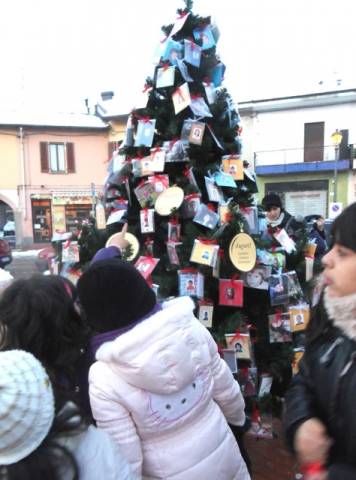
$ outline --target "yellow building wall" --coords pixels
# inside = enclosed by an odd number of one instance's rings
[[[0,189],[16,189],[18,184],[21,183],[20,156],[20,151],[19,147],[20,143],[17,137],[18,132],[15,130],[9,130],[7,131],[0,131]]]

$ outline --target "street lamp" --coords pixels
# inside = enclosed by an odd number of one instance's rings
[[[332,141],[334,145],[335,151],[334,173],[334,191],[333,202],[337,202],[337,179],[338,169],[339,151],[339,147],[343,137],[341,132],[337,129],[336,130],[331,136]]]

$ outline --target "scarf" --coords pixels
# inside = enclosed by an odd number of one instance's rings
[[[328,315],[334,326],[340,329],[344,335],[353,340],[356,340],[356,293],[340,297],[330,297],[328,288],[326,286],[324,296],[324,306]]]

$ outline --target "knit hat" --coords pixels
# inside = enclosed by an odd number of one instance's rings
[[[53,421],[55,412],[53,391],[47,373],[39,361],[30,353],[19,350],[0,351],[0,465],[7,465],[15,463],[23,459],[36,450],[48,434]]]
[[[282,208],[282,203],[280,198],[278,194],[273,192],[272,192],[270,193],[269,193],[263,198],[262,203],[263,207],[266,209],[270,207],[277,207]]]
[[[157,303],[155,294],[135,267],[123,260],[113,258],[108,260],[100,260],[91,265],[78,281],[77,288],[80,301],[88,322],[94,331],[100,333],[125,327],[133,323],[149,313]]]

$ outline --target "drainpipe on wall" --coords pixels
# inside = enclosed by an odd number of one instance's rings
[[[23,188],[22,189],[22,206],[24,214],[24,220],[27,220],[27,213],[26,192],[26,176],[25,163],[24,144],[24,140],[23,127],[19,127],[20,147],[20,155],[21,175],[21,179]]]

